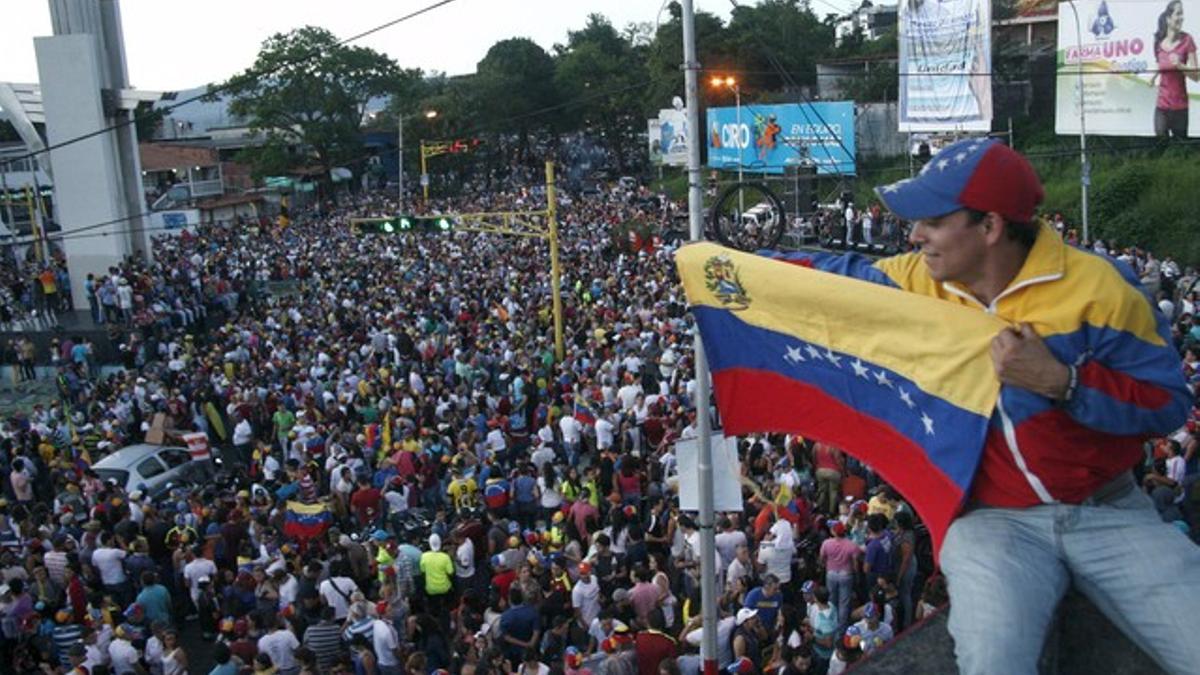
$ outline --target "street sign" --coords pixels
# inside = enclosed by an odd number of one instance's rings
[[[427,188],[430,184],[429,176],[426,172],[420,175],[420,185]]]

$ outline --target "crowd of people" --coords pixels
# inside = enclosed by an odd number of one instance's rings
[[[98,294],[97,318],[118,323],[122,368],[101,378],[87,357],[58,364],[72,383],[56,403],[4,420],[0,433],[0,660],[21,672],[74,673],[523,673],[700,673],[700,544],[695,514],[679,510],[675,442],[694,435],[696,405],[691,321],[674,270],[671,245],[630,250],[609,231],[640,214],[637,196],[617,188],[561,208],[565,355],[556,359],[547,251],[540,239],[467,233],[360,235],[349,218],[392,214],[397,206],[379,193],[360,196],[321,214],[297,214],[287,227],[208,226],[155,241],[152,263],[129,259],[95,285],[131,288],[130,305],[111,314]],[[715,565],[719,591],[718,666],[732,673],[838,673],[946,603],[918,515],[868,468],[834,448],[794,436],[761,435],[739,439],[744,509],[719,515]],[[91,467],[105,455],[141,440],[156,421],[169,437],[204,431],[221,459],[211,482],[159,491],[102,479]],[[1196,439],[1190,426],[1149,451],[1144,481],[1168,519],[1191,523],[1183,488],[1197,472]],[[535,208],[541,193],[511,189],[434,203],[434,208],[462,212]],[[1192,369],[1200,359],[1200,325],[1190,293],[1177,309],[1177,337]]]
[[[70,288],[70,279],[67,266],[60,256],[47,258],[34,255],[35,251],[30,250],[31,259],[23,261],[16,260],[11,247],[3,249],[4,264],[0,266],[0,325],[26,319],[39,313],[49,314],[72,309],[70,294],[64,290]]]

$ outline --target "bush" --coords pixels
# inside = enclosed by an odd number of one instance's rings
[[[1119,246],[1137,245],[1162,256],[1169,255],[1187,264],[1200,265],[1200,239],[1194,225],[1200,210],[1200,167],[1192,150],[1177,147],[1164,151],[1133,151],[1097,157],[1093,162],[1093,182],[1089,194],[1091,236]],[[1080,196],[1077,161],[1060,160],[1055,162],[1039,162],[1037,168],[1045,180],[1046,194],[1043,211],[1047,213],[1061,212],[1070,223],[1079,223]]]

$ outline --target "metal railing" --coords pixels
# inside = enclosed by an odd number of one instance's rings
[[[213,180],[207,180],[193,181],[190,184],[192,198],[219,195],[224,194],[224,188],[223,181],[218,178]]]

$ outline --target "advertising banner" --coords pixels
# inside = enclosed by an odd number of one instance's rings
[[[657,119],[649,120],[649,134],[650,156],[652,163],[670,166],[686,166],[688,153],[687,144],[688,135],[686,109],[661,109]]]
[[[647,119],[648,156],[651,165],[656,166],[661,165],[663,160],[662,150],[661,127],[658,118]]]
[[[740,164],[744,171],[778,174],[784,172],[785,168],[810,164],[816,167],[818,174],[831,175],[853,175],[855,171],[855,117],[853,101],[774,105],[744,104],[739,111],[736,107],[708,108],[706,123],[707,129],[708,165],[715,169],[736,170]]]
[[[991,73],[990,0],[899,0],[899,132],[940,131],[990,131],[992,115]]]
[[[1084,125],[1088,134],[1131,136],[1198,136],[1197,111],[1188,104],[1200,97],[1200,81],[1195,40],[1188,30],[1188,20],[1200,29],[1200,0],[1076,0],[1079,22],[1068,4],[1059,4],[1057,56],[1056,133],[1079,134],[1081,122],[1079,93],[1082,80]]]

